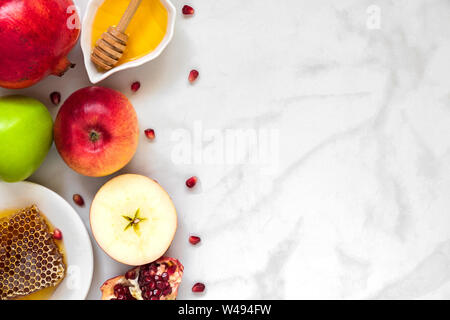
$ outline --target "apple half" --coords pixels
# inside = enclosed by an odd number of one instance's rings
[[[155,181],[145,176],[134,174],[126,174],[114,178],[101,187],[93,200],[90,211],[90,222],[93,235],[100,247],[112,258],[121,263],[133,266],[145,265],[158,259],[167,251],[173,240],[177,227],[177,214],[173,202],[165,190]]]

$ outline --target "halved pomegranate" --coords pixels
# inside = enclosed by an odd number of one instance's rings
[[[124,275],[116,277],[106,281],[100,289],[102,292],[102,300],[175,300],[177,296],[183,273],[184,267],[177,259],[164,257],[152,263],[143,266],[137,267],[129,271]]]

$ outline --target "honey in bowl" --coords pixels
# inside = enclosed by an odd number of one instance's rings
[[[143,0],[139,7],[126,31],[129,37],[126,49],[123,55],[119,61],[119,65],[141,58],[155,50],[164,38],[166,34],[168,22],[168,14],[167,10],[159,0]],[[119,21],[126,10],[130,2],[129,0],[105,0],[98,10],[95,17],[92,30],[92,47],[94,48],[98,39],[100,39],[103,33],[107,31],[110,26],[115,26]]]
[[[0,300],[9,299],[25,299],[42,300],[50,298],[59,283],[64,279],[66,267],[64,260],[64,251],[61,241],[55,241],[52,235],[53,227],[39,211],[36,205],[22,210],[9,210],[0,212]]]

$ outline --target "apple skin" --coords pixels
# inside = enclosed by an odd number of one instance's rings
[[[37,170],[44,160],[52,144],[53,140],[52,132],[53,122],[51,115],[45,106],[40,102],[32,98],[21,96],[8,96],[0,98],[0,148],[1,152],[0,163],[0,179],[9,182],[18,182],[26,179]]]
[[[94,86],[81,89],[72,94],[65,102],[61,108],[55,121],[54,134],[56,147],[62,158],[70,168],[83,175],[93,177],[103,177],[114,173],[121,169],[130,162],[137,150],[139,137],[139,127],[136,113],[132,105],[125,95],[112,89]]]

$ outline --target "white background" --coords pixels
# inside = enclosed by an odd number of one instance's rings
[[[284,298],[450,298],[450,73],[450,2],[446,0],[371,1],[359,0],[244,0],[191,0],[197,14],[191,18],[183,18],[180,10],[185,1],[174,0],[178,12],[174,39],[162,56],[145,66],[117,74],[101,84],[121,91],[129,97],[138,112],[142,135],[137,155],[121,173],[129,172],[147,175],[159,181],[173,198],[179,214],[179,229],[168,254],[181,260],[186,268],[178,299]],[[205,163],[178,164],[172,154],[177,144],[172,138],[181,129],[193,131],[196,123],[203,125],[203,133],[240,129],[269,130],[276,142],[265,155],[272,166],[269,171],[262,162],[237,164]],[[53,147],[44,164],[31,179],[57,192],[70,202],[74,193],[82,194],[88,205],[84,208],[75,207],[88,228],[89,204],[100,186],[108,180],[83,177],[67,168]],[[61,91],[64,100],[75,90],[89,85],[78,45],[69,57],[78,65],[61,79],[51,77],[29,89],[17,92],[40,98],[55,117],[58,108],[51,105],[48,96],[53,90]],[[102,282],[129,269],[107,257],[94,242],[95,271],[89,299],[98,299]],[[202,185],[194,192],[187,191],[183,182],[192,175],[198,175]],[[191,291],[192,283],[203,281],[208,288],[204,295],[195,296]],[[370,5],[380,9],[381,27],[372,24]],[[198,82],[191,86],[186,79],[191,68],[200,70]],[[149,127],[156,129],[157,141],[147,142],[142,131]],[[202,244],[194,248],[187,242],[190,233],[202,236]],[[129,88],[134,80],[142,81],[142,89],[134,95]],[[87,1],[77,0],[83,14]],[[204,152],[209,145],[205,136]],[[1,95],[12,92],[0,89]]]

